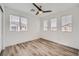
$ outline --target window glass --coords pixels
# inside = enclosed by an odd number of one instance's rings
[[[43,22],[44,27],[44,31],[47,31],[48,29],[48,20],[44,20],[44,24]]]
[[[64,31],[71,32],[72,30],[72,15],[67,15],[69,16],[63,16],[62,19],[62,31]]]
[[[56,31],[57,29],[57,18],[53,18],[52,20],[51,18],[51,31]]]
[[[27,19],[23,17],[16,16],[12,15],[10,15],[10,31],[27,31]]]
[[[25,18],[21,17],[21,31],[27,31],[27,19]]]
[[[10,31],[19,31],[20,30],[19,23],[19,17],[17,16],[10,15]]]

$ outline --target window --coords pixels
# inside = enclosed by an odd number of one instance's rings
[[[10,15],[10,31],[27,31],[27,19],[23,17],[16,16],[12,15]]]
[[[19,23],[19,17],[17,16],[10,15],[10,31],[19,31],[20,30]]]
[[[69,32],[73,31],[72,30],[72,15],[67,15],[69,16],[63,16],[62,19],[62,31]]]
[[[57,18],[53,18],[52,20],[51,18],[51,31],[56,31],[57,29]]]
[[[21,20],[21,31],[27,31],[27,19],[22,17]]]
[[[48,30],[48,20],[44,20],[43,25],[45,26],[43,27],[45,32],[46,31]]]

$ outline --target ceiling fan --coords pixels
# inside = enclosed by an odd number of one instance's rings
[[[36,16],[37,15],[45,13],[52,12],[51,10],[45,10],[47,11],[42,10],[42,6],[37,6],[34,2],[33,5],[39,10],[36,12]]]

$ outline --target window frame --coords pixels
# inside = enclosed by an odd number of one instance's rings
[[[58,19],[59,18],[55,17],[51,19],[50,20],[50,31],[55,32],[59,29],[57,27],[58,25]],[[55,24],[55,28],[53,25],[52,27],[52,23],[54,23],[52,20],[56,21]]]
[[[26,17],[14,15],[12,14],[10,14],[9,17],[9,31],[13,32],[17,32],[26,31],[28,30],[28,19]],[[13,25],[11,24],[12,22],[11,16],[16,17],[20,18],[19,19],[18,23],[17,21],[18,27],[20,29],[12,30],[11,26]],[[25,24],[26,30],[21,30],[21,24],[22,26],[21,18],[25,18],[26,20],[26,24],[27,22],[26,26]],[[16,28],[16,24],[14,24],[15,26]],[[15,20],[14,23],[16,22]]]
[[[28,31],[28,19],[25,17],[20,17],[20,31]],[[26,24],[23,24],[26,26],[23,26],[27,29],[23,30],[22,29],[22,25],[23,21],[22,23],[22,18],[26,19]]]
[[[49,30],[48,26],[48,22],[50,21],[46,20],[43,20],[43,31],[45,32]],[[46,21],[46,26],[45,24]]]
[[[69,14],[71,15],[65,15],[61,16],[61,31],[64,32],[72,32],[73,30],[73,24],[72,26],[73,22],[73,15]],[[70,16],[71,17],[70,21],[72,22],[68,25],[66,23],[66,27],[65,25],[62,25],[62,17],[65,17],[65,20],[67,22],[66,20],[69,20],[66,18]],[[67,29],[62,30],[62,26],[63,27],[67,28]],[[68,28],[69,26],[69,30],[68,30],[67,26]],[[70,28],[71,26],[71,30]]]
[[[9,23],[10,21],[9,26],[10,29],[8,30],[12,31],[19,31],[19,16],[13,15],[9,15]],[[18,21],[15,21],[10,18],[12,17],[17,17],[18,19]],[[12,30],[11,26],[12,28],[13,26],[17,28],[14,30]],[[15,24],[12,24],[13,23]]]

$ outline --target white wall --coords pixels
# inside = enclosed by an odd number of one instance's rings
[[[34,16],[27,13],[26,13],[12,9],[5,7],[5,13],[4,26],[5,27],[4,30],[5,28],[4,33],[4,45],[7,46],[14,45],[15,44],[24,42],[29,41],[35,39],[37,39],[39,34],[39,28],[40,24],[39,23],[38,18],[34,17]],[[11,14],[19,16],[23,16],[27,18],[28,20],[28,31],[26,32],[27,31],[23,32],[13,32],[9,31],[9,15]]]
[[[49,20],[52,19],[53,17],[57,17],[58,20],[58,27],[59,28],[58,31],[55,32],[51,32],[50,30],[46,32],[43,31],[42,28],[41,28],[41,37],[50,40],[50,41],[53,41],[62,44],[66,45],[66,46],[70,46],[70,47],[77,48],[79,49],[79,8],[77,8],[75,7],[75,8],[72,8],[68,10],[65,10],[65,11],[59,12],[59,13],[51,14],[52,15],[46,16],[46,17],[42,17],[40,18],[42,22],[43,20]],[[61,21],[61,18],[60,17],[64,15],[72,15],[73,16],[73,31],[72,32],[61,32],[61,30],[60,29],[61,27],[60,27],[61,25],[60,24],[62,23],[60,22]],[[41,27],[42,27],[42,26]]]

